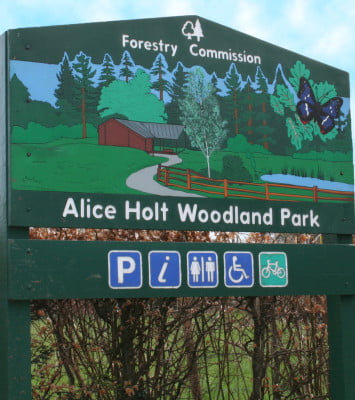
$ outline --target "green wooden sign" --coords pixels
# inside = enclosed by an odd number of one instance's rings
[[[355,281],[353,261],[354,247],[347,245],[285,245],[198,243],[102,242],[81,242],[21,240],[9,240],[9,298],[16,300],[72,298],[192,297],[199,296],[263,296],[316,294],[343,295],[355,293]],[[345,262],[339,264],[340,253]],[[195,263],[198,269],[194,270]]]
[[[5,85],[8,91],[9,190],[10,198],[9,223],[13,226],[55,226],[125,228],[196,229],[220,230],[351,233],[354,225],[354,181],[349,104],[349,79],[347,73],[196,16],[177,17],[12,30],[5,33],[3,40],[7,47],[4,63],[7,69]]]
[[[329,306],[330,364],[331,394],[333,400],[350,400],[354,398],[354,301],[353,246],[349,246],[354,232],[354,182],[349,104],[349,81],[347,73],[195,16],[11,30],[0,37],[0,245],[0,322],[0,374],[0,394],[7,400],[31,398],[30,299],[213,296],[327,294]],[[28,240],[28,226],[262,231],[331,233],[324,238],[328,245],[318,246],[202,243],[68,242]]]

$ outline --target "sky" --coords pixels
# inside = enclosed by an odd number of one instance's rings
[[[185,15],[196,15],[287,49],[340,69],[350,73],[351,101],[351,114],[354,115],[355,109],[354,99],[355,95],[355,59],[354,55],[355,23],[355,8],[352,0],[213,0],[170,0],[165,2],[161,0],[59,0],[0,0],[0,34],[10,29],[56,25],[74,24],[103,21],[124,20]]]

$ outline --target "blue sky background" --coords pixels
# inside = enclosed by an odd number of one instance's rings
[[[349,72],[351,89],[351,109],[354,116],[355,78],[355,59],[354,55],[355,25],[355,9],[353,0],[243,0],[170,0],[165,2],[160,0],[75,0],[0,0],[0,33],[10,29],[27,27],[70,24],[115,20],[137,19],[194,14],[263,40]]]

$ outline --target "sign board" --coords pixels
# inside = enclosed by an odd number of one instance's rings
[[[10,203],[9,222],[11,226],[37,226],[154,229],[352,233],[354,224],[354,180],[349,103],[349,78],[347,73],[196,16],[175,17],[10,30],[5,34],[8,100],[9,182]]]
[[[208,243],[149,242],[70,241],[11,239],[8,244],[9,262],[9,298],[13,300],[74,298],[124,298],[187,297],[304,295],[309,294],[348,295],[354,293],[355,285],[355,276],[353,270],[354,246],[344,245],[304,245],[264,244]],[[339,263],[339,254],[342,254],[342,263]]]

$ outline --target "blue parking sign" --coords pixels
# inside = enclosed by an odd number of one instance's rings
[[[142,287],[142,259],[140,251],[120,251],[114,250],[109,252],[108,257],[108,265],[109,287],[113,289],[137,289]]]
[[[254,285],[254,278],[253,255],[249,252],[224,252],[224,278],[226,287],[238,287],[242,288],[251,287]]]
[[[148,256],[149,260],[149,283],[150,287],[155,288],[170,289],[179,288],[181,285],[181,262],[180,253],[176,251],[151,251]]]
[[[191,288],[213,288],[218,286],[218,258],[216,252],[209,252],[205,251],[199,252],[190,251],[187,255],[187,266],[188,286]]]

